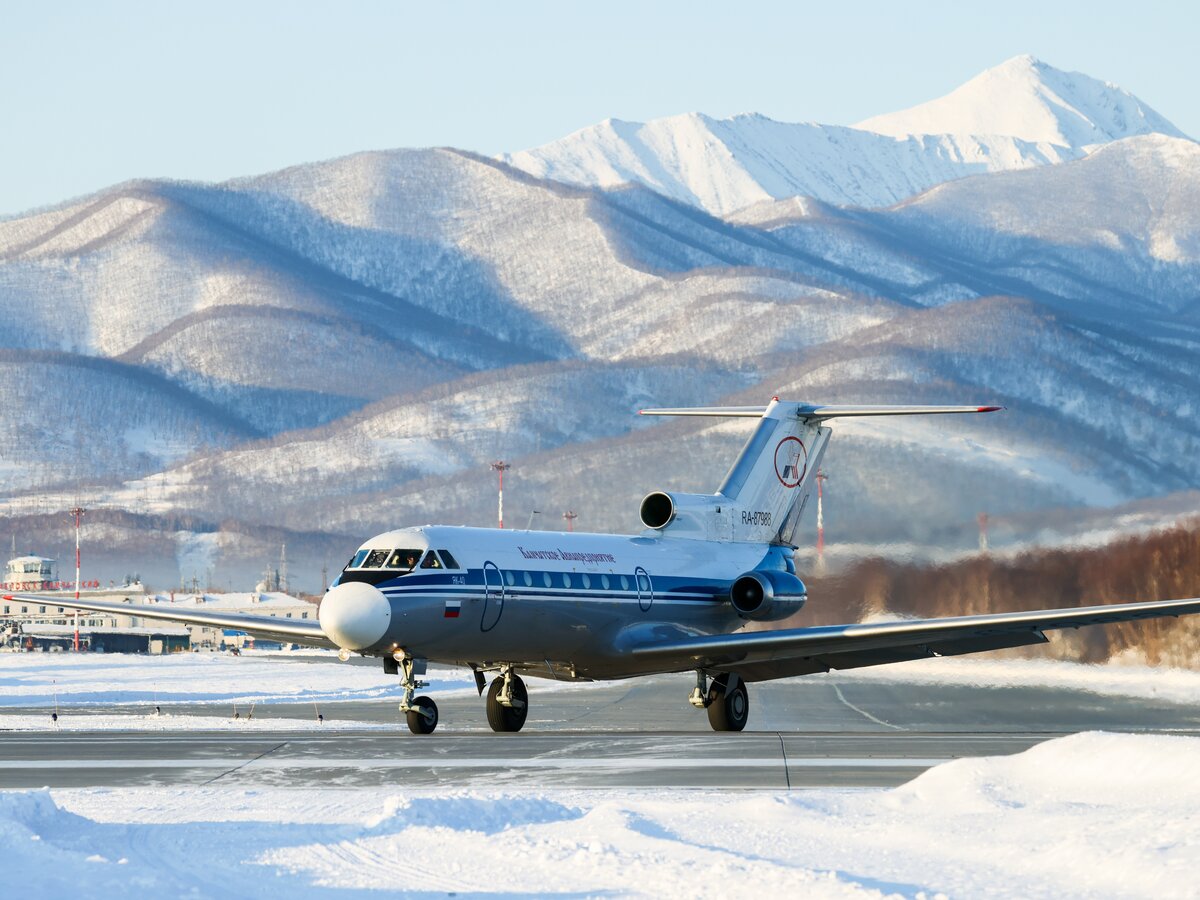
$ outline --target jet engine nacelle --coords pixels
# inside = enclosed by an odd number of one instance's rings
[[[754,570],[739,576],[730,587],[730,603],[742,618],[757,620],[778,620],[798,612],[803,606],[807,598],[806,587],[800,579],[789,572],[774,570]]]
[[[731,540],[730,527],[732,513],[731,504],[727,499],[716,495],[683,494],[662,492],[652,492],[643,499],[640,509],[641,522],[648,528],[658,530],[673,537],[682,537],[709,540]]]

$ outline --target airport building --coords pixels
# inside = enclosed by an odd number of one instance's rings
[[[257,641],[238,631],[197,625],[180,625],[137,615],[139,606],[171,604],[227,613],[250,613],[272,617],[305,619],[316,618],[316,606],[286,593],[262,591],[226,593],[148,593],[140,582],[104,588],[97,582],[83,582],[79,594],[89,599],[129,604],[129,614],[117,614],[80,611],[77,618],[69,603],[74,595],[75,583],[54,580],[54,560],[28,555],[8,561],[2,591],[34,594],[35,600],[0,600],[0,648],[11,651],[58,651],[74,649],[77,626],[80,650],[100,652],[167,653],[195,649],[279,648],[279,643]]]

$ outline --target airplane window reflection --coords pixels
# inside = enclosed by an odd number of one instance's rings
[[[348,567],[355,568],[361,567],[362,564],[371,551],[367,549],[362,549],[357,552],[350,562]]]
[[[441,563],[435,552],[431,550],[426,555],[421,564],[421,569],[437,569],[441,568]]]
[[[524,582],[527,587],[532,585],[532,577],[530,573],[526,571],[522,573]]]
[[[451,553],[444,549],[438,550],[438,552],[447,569],[460,569],[461,567]]]

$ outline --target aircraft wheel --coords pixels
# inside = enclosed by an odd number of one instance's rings
[[[749,707],[748,691],[743,680],[733,675],[723,675],[712,681],[709,692],[707,712],[710,724],[714,731],[742,731],[745,727],[748,719]],[[733,686],[728,686],[732,680]]]
[[[514,701],[519,701],[520,705],[510,707],[502,705],[498,699],[504,684],[504,677],[496,677],[489,687],[486,705],[487,721],[494,732],[519,732],[524,725],[528,711],[528,694],[523,680],[512,674],[512,697]]]
[[[407,726],[413,734],[431,734],[435,729],[438,722],[438,709],[433,700],[422,695],[413,701],[412,706],[406,713]]]

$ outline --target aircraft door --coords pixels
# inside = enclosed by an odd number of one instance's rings
[[[480,626],[482,632],[490,631],[499,621],[503,612],[505,591],[502,574],[499,569],[494,563],[487,561],[483,567],[484,593],[484,608],[482,614]]]
[[[634,578],[639,606],[643,612],[647,612],[651,608],[653,601],[653,589],[651,580],[647,571],[641,567],[636,567]]]

